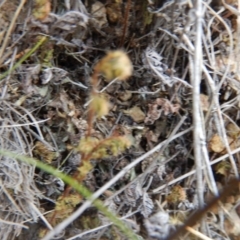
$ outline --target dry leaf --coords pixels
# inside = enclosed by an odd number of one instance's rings
[[[91,13],[94,19],[92,20],[94,20],[94,24],[100,28],[100,29],[105,25],[108,23],[107,20],[106,13],[106,9],[103,3],[99,2],[100,1],[96,1],[92,4],[91,9]]]
[[[228,217],[224,222],[224,228],[227,234],[231,234],[235,236],[240,236],[240,227],[239,229],[240,223],[240,219],[235,209],[232,209],[229,213]]]
[[[230,68],[230,70],[228,70],[236,75],[235,78],[236,79],[239,81],[240,81],[240,77],[238,73],[238,65],[237,56],[234,54],[227,56],[216,56],[216,66],[215,66],[218,71],[223,72],[225,71],[227,65],[229,64]]]
[[[57,97],[52,101],[48,103],[48,106],[55,108],[56,108],[56,111],[59,117],[63,118],[72,117],[77,117],[79,113],[75,107],[74,103],[69,97],[65,91],[61,91]],[[51,117],[50,115],[49,117]]]
[[[163,180],[163,178],[166,174],[166,170],[165,165],[159,165],[157,169],[157,173],[160,180]]]
[[[85,134],[84,133],[87,129],[88,128],[88,124],[87,121],[82,118],[72,117],[71,120],[72,122],[81,134]]]
[[[117,208],[118,208],[115,202],[114,203],[114,199],[107,199],[106,201],[105,199],[104,206],[108,208],[108,210],[115,214],[117,213]],[[103,225],[111,223],[110,222],[110,220],[104,215],[100,212],[98,214],[99,219]]]
[[[144,112],[139,108],[141,107],[134,106],[133,108],[126,110],[122,111],[127,115],[130,116],[136,123],[140,123],[144,121],[145,117],[145,116]]]
[[[24,95],[20,97],[15,103],[16,106],[21,106],[26,100],[28,96],[26,95]]]
[[[231,165],[230,163],[226,161],[221,161],[223,162],[218,163],[215,168],[217,173],[222,174],[220,175],[228,176],[231,170]]]
[[[123,91],[125,92],[121,92],[119,95],[119,99],[125,102],[126,101],[130,100],[132,96],[132,95],[131,91]]]
[[[157,143],[158,141],[158,133],[154,132],[151,130],[150,130],[146,132],[145,136],[149,145],[151,144],[151,142]]]
[[[164,162],[166,160],[164,156],[161,154],[159,154],[159,151],[154,152],[152,155],[151,155],[143,160],[141,164],[142,173],[143,172],[145,172],[147,168],[151,165],[153,161],[160,162]]]
[[[210,150],[216,153],[220,153],[221,152],[225,149],[225,145],[224,145],[222,140],[220,136],[216,134],[214,134],[209,143],[209,146]]]
[[[122,3],[122,0],[117,0],[119,1],[113,1],[113,3],[109,3],[106,8],[107,12],[107,14],[108,18],[111,23],[116,23],[120,20],[122,19],[122,11],[121,7]]]
[[[145,123],[149,125],[153,124],[156,120],[160,118],[162,112],[165,114],[163,115],[167,115],[171,113],[176,113],[178,112],[180,108],[180,104],[176,103],[176,104],[171,103],[168,99],[161,98],[157,98],[152,104],[148,104],[148,113],[146,118],[145,119]],[[159,108],[160,107],[162,108]]]
[[[144,220],[144,224],[146,228],[148,235],[152,239],[164,239],[168,236],[170,231],[170,226],[171,228],[169,221],[169,214],[164,212],[158,212],[149,218]]]
[[[39,156],[40,158],[41,159],[46,162],[50,164],[55,158],[56,160],[57,154],[58,153],[51,151],[53,150],[51,150],[45,145],[41,142],[39,141],[38,140],[35,144],[33,152],[34,152],[34,154]]]
[[[219,135],[215,134],[210,140],[209,145],[208,145],[210,150],[216,153],[220,153],[225,154],[225,145],[222,139]],[[234,140],[233,138],[229,137],[227,137],[228,142],[230,146],[231,151],[232,150],[236,149],[240,145],[240,141],[238,140]]]
[[[175,81],[172,77],[168,76],[165,72],[167,71],[168,67],[167,65],[163,63],[163,57],[153,49],[151,48],[147,48],[147,49],[145,52],[144,59],[143,57],[143,62],[145,66],[145,68],[150,69],[151,69],[152,73],[157,77],[165,84],[169,86],[172,86],[175,82]]]
[[[22,86],[24,90],[25,93],[28,94],[33,93],[37,94],[38,92],[35,86],[34,82],[37,82],[39,78],[39,74],[41,69],[41,65],[39,64],[36,65],[32,67],[30,67],[26,69],[26,75],[23,79],[22,82]]]
[[[54,24],[53,29],[58,29],[62,31],[65,31],[69,33],[74,31],[78,26],[81,26],[85,28],[88,21],[88,16],[78,11],[68,11],[57,20]]]
[[[166,115],[167,115],[171,113],[177,113],[179,111],[180,107],[181,106],[177,103],[175,104],[171,103],[168,99],[161,98],[157,98],[159,99],[156,99],[156,104],[158,104],[158,106],[161,106],[163,110],[165,116]]]
[[[226,128],[228,136],[229,136],[234,139],[235,139],[239,136],[240,132],[240,128],[238,127],[236,123],[235,124],[233,123],[229,123]]]
[[[209,96],[202,94],[200,94],[200,99],[202,111],[206,111],[206,113],[209,109]]]
[[[174,204],[185,200],[186,198],[186,193],[184,189],[179,185],[177,185],[173,187],[170,194],[166,197],[166,199],[169,203],[173,203]]]
[[[126,203],[131,206],[135,207],[138,199],[143,195],[143,191],[141,186],[140,183],[135,181],[136,182],[133,182],[130,186],[126,188],[124,192]]]
[[[152,104],[148,104],[148,111],[147,116],[144,121],[146,123],[144,124],[151,125],[156,121],[156,120],[160,118],[162,111],[161,109],[158,109],[158,105],[154,103]]]
[[[142,199],[143,203],[142,210],[141,208],[141,213],[145,218],[150,217],[148,216],[152,213],[154,206],[152,199],[149,197],[148,193],[144,191]]]

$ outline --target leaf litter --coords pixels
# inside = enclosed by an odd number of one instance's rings
[[[103,192],[101,198],[110,209],[119,215],[136,233],[140,239],[165,239],[173,231],[183,224],[193,211],[204,203],[199,202],[197,184],[199,180],[195,175],[186,175],[195,169],[193,130],[192,84],[194,63],[196,10],[191,1],[141,1],[71,1],[35,0],[34,4],[30,1],[3,1],[0,5],[1,24],[0,35],[1,74],[12,68],[26,52],[34,46],[41,36],[45,36],[49,39],[33,54],[0,81],[0,132],[1,148],[23,155],[33,156],[67,174],[74,174],[80,165],[85,146],[93,146],[114,134],[123,138],[127,134],[133,144],[126,149],[117,155],[119,149],[112,143],[106,143],[93,154],[84,184],[94,192],[101,188],[136,159],[163,142],[163,146],[134,167],[128,170],[125,175],[116,182],[112,182],[111,188]],[[202,1],[203,13],[202,57],[202,69],[199,104],[201,111],[201,122],[205,139],[202,147],[202,166],[209,165],[203,172],[201,191],[207,204],[239,170],[239,91],[238,10],[237,1],[227,1],[223,3]],[[41,221],[49,228],[69,217],[83,201],[82,197],[74,193],[62,201],[66,203],[61,215],[52,221],[45,213],[59,207],[58,202],[67,186],[58,179],[53,178],[40,170],[11,158],[1,156],[0,185],[2,199],[0,217],[1,239],[39,239],[43,230]],[[237,226],[239,219],[239,192],[235,191],[225,198],[216,208],[205,216],[205,226],[196,225],[184,238],[193,239],[198,232],[212,239],[238,239],[240,235]],[[92,206],[62,232],[62,239],[93,239],[124,239],[123,234],[115,227],[103,227],[112,224]],[[120,49],[126,51],[134,67],[132,76],[128,80],[114,79],[119,75],[118,66],[111,73],[108,63],[113,67],[116,56],[110,56],[106,66],[100,61],[106,52]],[[91,75],[100,64],[102,69],[99,78],[98,89],[103,89],[101,98],[89,103],[89,94],[91,90]],[[90,143],[86,143],[86,137],[89,126],[87,107],[89,105],[101,111],[92,128]],[[222,157],[222,162],[211,166],[211,161]],[[122,59],[122,69],[127,67],[129,59]],[[189,131],[185,134],[173,139],[177,132]],[[121,78],[130,77],[131,68]],[[184,115],[184,122],[179,126]]]

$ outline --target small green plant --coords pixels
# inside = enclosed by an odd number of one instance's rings
[[[125,52],[121,51],[111,51],[103,58],[96,64],[93,75],[91,79],[92,89],[90,96],[91,101],[89,109],[88,120],[89,127],[88,128],[88,136],[92,135],[91,134],[92,126],[94,120],[94,116],[101,117],[108,114],[109,109],[109,104],[106,98],[101,94],[99,94],[98,87],[98,77],[101,73],[105,77],[105,81],[109,82],[115,79],[124,80],[131,76],[133,68],[132,69],[132,64]]]
[[[61,179],[67,184],[77,191],[82,196],[87,199],[91,199],[92,193],[85,187],[75,179],[48,165],[44,163],[43,162],[33,158],[21,155],[6,150],[0,149],[0,155],[3,156],[13,158],[37,167],[38,168],[56,177]],[[138,238],[133,232],[133,231],[128,228],[120,219],[106,208],[101,200],[94,200],[93,205],[100,211],[114,224],[131,240],[137,240]],[[69,207],[69,202],[67,198],[64,203]],[[67,217],[72,212],[68,212],[65,217]]]
[[[98,139],[92,136],[93,125],[96,118],[100,118],[108,114],[110,104],[103,94],[100,94],[98,90],[98,78],[100,74],[104,75],[107,82],[117,78],[120,80],[125,80],[132,74],[132,65],[127,55],[122,51],[113,51],[108,53],[105,57],[98,62],[94,69],[93,75],[91,79],[92,89],[90,95],[90,104],[88,110],[88,129],[85,137],[80,140],[78,146],[74,149],[81,154],[81,163],[74,175],[74,179],[81,184],[86,178],[88,174],[93,168],[90,159],[99,160],[111,156],[116,156],[121,153],[126,149],[131,146],[131,142],[126,135],[112,135],[104,139]],[[56,224],[64,218],[68,216],[82,200],[82,196],[72,190],[69,186],[63,194],[57,199],[55,211],[49,214],[48,218],[52,225]]]
[[[18,62],[13,65],[13,67],[8,70],[1,75],[0,76],[0,80],[4,79],[4,78],[10,74],[16,69],[25,61],[38,49],[46,42],[47,42],[48,38],[46,37],[42,37],[42,36],[37,39],[39,39],[36,44],[23,55]]]

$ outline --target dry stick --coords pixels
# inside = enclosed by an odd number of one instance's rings
[[[208,118],[207,116],[204,120],[204,123],[203,127],[205,126],[204,130],[205,131],[200,133],[203,135],[199,137],[205,140],[204,141],[201,148],[202,152],[203,159],[206,165],[207,174],[206,175],[207,183],[210,189],[214,194],[216,196],[218,196],[218,190],[217,185],[215,179],[213,175],[213,171],[212,171],[207,147],[205,143],[206,141],[206,129],[208,122]],[[202,66],[203,73],[206,69],[203,63]],[[213,94],[215,93],[214,88],[211,88]],[[206,75],[207,73],[209,78],[210,76],[207,71],[206,73]],[[211,112],[211,108],[210,107],[209,112]],[[203,116],[202,119],[204,118]],[[209,84],[210,86],[210,83]]]
[[[132,184],[139,181],[139,182],[142,181],[143,177],[144,177],[150,172],[152,168],[151,167],[153,166],[156,161],[153,161],[153,165],[152,162],[149,167],[145,170],[144,171],[143,173],[139,175],[129,183],[128,184],[124,186],[120,189],[115,192],[114,193],[114,194],[110,196],[106,199],[104,200],[107,201],[108,201],[114,198],[124,191],[125,190]],[[174,154],[174,155],[158,164],[158,166],[163,166],[163,165],[168,163],[178,155],[178,152]],[[163,148],[167,147],[166,142],[164,146],[159,152],[160,153],[165,149]],[[165,186],[166,188],[166,185]]]
[[[4,86],[2,90],[1,96],[0,98],[3,99],[5,98],[8,88],[9,82],[11,75],[9,74],[6,79]],[[14,62],[16,54],[17,54],[17,48],[15,48],[13,53],[12,56],[10,64],[10,69],[14,68],[13,67]]]
[[[125,38],[128,25],[129,14],[131,5],[131,0],[128,0],[127,2],[127,6],[125,12],[124,19],[124,23],[122,36],[119,47],[121,48],[124,44],[124,42]]]
[[[178,182],[179,182],[188,177],[195,174],[196,172],[196,170],[193,170],[189,172],[169,182],[168,183],[161,186],[153,190],[153,193],[156,194],[160,192],[162,190],[168,186],[170,186]],[[228,153],[210,162],[210,165],[213,165],[229,157],[229,154]],[[231,150],[231,155],[235,154],[239,152],[240,152],[240,147],[236,149],[232,151]],[[203,169],[207,167],[208,166],[204,165],[200,168]]]
[[[196,7],[195,11],[196,17],[196,27],[195,25],[196,33],[195,44],[194,59],[194,63],[192,67],[191,75],[191,79],[193,88],[192,96],[193,100],[193,123],[194,131],[193,129],[194,145],[194,159],[196,167],[197,189],[198,202],[200,207],[204,207],[204,198],[203,194],[204,190],[203,183],[203,176],[201,167],[202,165],[202,159],[201,150],[202,142],[205,140],[199,137],[203,137],[202,130],[203,132],[202,125],[202,120],[200,112],[201,111],[200,106],[200,85],[202,73],[202,40],[201,42],[202,34],[202,20],[203,22],[202,13],[202,0],[196,0]],[[190,65],[191,67],[191,60]]]
[[[215,206],[218,202],[219,201],[223,200],[224,198],[230,195],[233,190],[237,188],[238,190],[238,186],[240,182],[239,179],[232,179],[223,189],[222,193],[217,197],[213,198],[205,207],[200,208],[187,219],[184,224],[180,227],[167,238],[167,240],[174,240],[178,238],[181,235],[185,233],[186,233],[186,227],[191,227],[195,225],[203,216]]]
[[[98,83],[98,76],[99,70],[98,72],[98,67],[96,66],[94,70],[94,71],[93,75],[91,79],[91,83],[92,87],[91,94],[90,93],[92,100],[98,93],[97,89]],[[90,107],[88,111],[88,122],[87,137],[90,137],[91,136],[91,132],[93,127],[94,116],[94,112],[92,108]]]
[[[210,75],[204,63],[202,67],[209,85],[212,91],[213,96],[212,97],[212,102],[210,108],[211,110],[214,105],[216,107],[217,111],[218,118],[219,120],[215,119],[215,121],[217,120],[220,124],[216,123],[216,124],[219,130],[220,134],[223,138],[225,146],[229,155],[229,158],[236,177],[238,177],[238,172],[236,164],[233,158],[233,156],[231,156],[231,150],[228,142],[223,120],[222,115],[221,109],[220,107],[218,97],[219,99],[219,91],[222,84],[225,80],[226,77],[229,72],[230,66],[230,61],[228,61],[226,65],[226,68],[221,80],[220,84],[216,88],[214,81]],[[233,46],[233,39],[230,28],[228,26],[225,22],[220,16],[220,13],[224,10],[221,10],[217,13],[211,9],[208,5],[203,2],[208,9],[213,15],[216,18],[223,24],[227,31],[229,35],[230,43],[230,55],[231,57]],[[206,122],[210,121],[209,120],[211,111],[209,110],[206,117]],[[210,40],[211,38],[210,33],[208,37]],[[215,71],[214,65],[213,63],[213,68]],[[214,60],[214,54],[212,57],[213,57]],[[212,46],[212,50],[213,52],[213,48]]]
[[[27,114],[28,116],[32,121],[32,122],[36,128],[40,138],[43,140],[44,140],[44,138],[40,128],[38,122],[32,114],[28,110],[21,106],[18,106],[14,104],[12,104],[15,107],[19,108]],[[9,105],[6,101],[5,103],[7,105],[8,105],[9,108],[13,110],[13,112],[17,113],[18,115],[22,115],[18,113],[11,105],[10,103]]]
[[[15,23],[22,8],[26,1],[27,0],[21,0],[21,2],[16,11],[13,17],[10,25],[6,34],[4,41],[0,50],[0,66],[2,63],[2,55],[5,50],[6,47],[9,40],[10,35],[14,27]]]
[[[202,141],[201,148],[202,153],[204,161],[207,166],[207,176],[209,180],[208,179],[208,184],[213,192],[216,196],[218,195],[218,191],[215,180],[214,179],[213,173],[210,167],[209,155],[208,154],[207,148],[205,143],[206,141],[206,137],[202,129],[203,129],[203,125],[202,128],[199,130],[202,130],[200,136],[199,136]],[[186,41],[187,36],[185,34],[184,38],[187,43],[188,43],[190,48],[193,53],[195,50],[194,46],[188,41]],[[202,69],[206,68],[205,67],[202,63]],[[190,58],[189,64],[191,67],[191,60]],[[201,114],[201,119],[203,119],[203,117]],[[206,119],[205,121],[205,126],[206,124]]]
[[[1,193],[4,193],[7,197],[9,201],[10,204],[11,202],[11,205],[15,207],[15,211],[19,211],[17,212],[22,213],[22,210],[21,209],[17,204],[11,195],[5,187],[3,183],[2,184],[2,179],[0,179],[0,183]]]
[[[208,61],[209,61],[211,65],[210,64],[211,69],[212,67],[213,73],[215,76],[217,74],[215,64],[216,66],[216,61],[214,53],[214,47],[212,41],[212,33],[210,29],[213,22],[216,17],[217,16],[221,14],[224,10],[224,9],[219,10],[221,11],[216,12],[212,12],[213,16],[208,23],[207,30],[207,36],[211,50],[211,55],[209,52],[208,54],[209,58]],[[213,82],[214,83],[211,76],[210,75],[204,64],[203,65],[203,72],[204,72],[206,76],[205,76],[209,82],[208,83],[212,91],[212,95],[216,93],[215,89],[215,85],[211,83]],[[212,114],[212,110],[214,105],[213,99],[210,104],[209,109],[205,117],[205,124],[208,124],[210,119],[210,115]],[[211,61],[210,56],[210,54],[212,59]],[[208,7],[208,5],[205,6]],[[216,14],[213,14],[214,13]],[[206,50],[207,52],[207,49]]]
[[[5,5],[6,0],[2,0],[0,4],[0,9],[3,5],[4,3]]]
[[[46,218],[45,217],[40,211],[34,204],[33,202],[32,204],[32,202],[28,200],[29,207],[30,205],[31,207],[37,214],[45,224],[48,228],[48,229],[52,230],[53,228]]]
[[[8,125],[0,126],[0,128],[11,128],[16,127],[29,126],[45,122],[50,120],[52,118],[46,118],[48,119],[41,120],[34,122],[27,123],[23,124],[16,124]]]
[[[213,94],[213,104],[215,105],[217,112],[217,113],[219,120],[219,127],[221,130],[225,146],[227,151],[229,155],[229,159],[231,163],[231,165],[234,171],[236,177],[238,178],[238,176],[239,176],[237,167],[233,157],[231,153],[231,149],[229,145],[223,119],[221,109],[219,103],[218,96],[218,92],[217,88],[216,88],[213,80],[207,70],[205,66],[204,65],[203,70],[210,86],[212,90]]]
[[[84,235],[93,233],[102,229],[110,226],[114,224],[112,223],[108,223],[110,224],[107,224],[97,227],[93,229],[91,229],[76,235],[65,240],[73,240],[77,238],[83,237]],[[122,220],[126,219],[130,217],[139,212],[139,210],[137,210],[133,212],[129,214],[127,214],[126,216],[119,218]]]
[[[2,223],[8,225],[12,225],[14,229],[15,228],[18,227],[22,228],[29,229],[29,227],[24,225],[20,223],[16,223],[1,219],[0,218],[0,223]]]
[[[207,79],[210,83],[209,83],[212,90],[213,94],[217,94],[218,91],[215,90],[214,84],[211,85],[211,81],[208,80],[211,80],[211,77],[206,69],[205,65],[202,62],[202,68],[204,72],[206,75]],[[212,171],[209,166],[208,168],[208,173],[210,180],[211,186],[212,184],[212,188],[215,194],[217,194],[217,189],[215,181],[213,181],[210,179],[214,179]],[[191,52],[194,52],[195,50],[195,49],[191,42],[188,38],[186,34],[183,34],[182,38],[188,46]],[[206,148],[207,147],[203,145],[202,147],[203,151],[203,155],[205,159],[205,162],[209,162],[209,158],[207,154]],[[236,168],[232,157],[229,149],[227,149],[229,154],[231,163],[235,172],[236,172],[235,170]],[[227,73],[227,69],[229,69],[229,63],[227,64],[228,66],[224,74],[225,76]],[[210,118],[207,114],[206,119]],[[229,30],[225,25],[227,24],[223,23],[225,27]],[[208,7],[207,4],[206,7]],[[224,80],[224,75],[223,78]],[[212,106],[214,103],[213,101],[213,103]],[[229,143],[224,143],[227,144]],[[207,122],[206,120],[205,122]]]
[[[229,38],[229,47],[230,45],[229,52],[229,56],[232,56],[233,52],[233,38],[232,33],[229,27],[223,19],[218,14],[222,12],[220,10],[218,13],[214,11],[211,7],[208,6],[208,4],[203,2],[203,3],[208,10],[222,23],[226,30],[228,34]],[[222,84],[225,82],[226,78],[229,73],[231,62],[232,61],[227,61],[227,63],[225,65],[225,70],[221,80],[218,86],[218,93],[221,88]]]
[[[218,194],[218,190],[215,179],[213,175],[213,174],[212,170],[210,166],[211,164],[209,160],[209,156],[206,145],[202,148],[202,151],[203,155],[205,162],[205,163],[207,167],[208,179],[209,177],[208,185],[211,186],[212,189],[211,189],[213,193],[217,196]],[[209,85],[211,85],[212,94],[214,95],[215,93],[213,86],[213,83],[212,85],[210,84],[214,82],[212,80],[211,82],[211,77],[207,71],[205,66],[203,64],[202,69],[205,74],[208,81]],[[208,121],[206,117],[205,122],[205,126],[207,126],[207,123]],[[205,142],[206,140],[206,136],[204,136],[205,138]]]
[[[199,238],[203,240],[212,240],[214,239],[210,238],[203,234],[188,226],[186,228],[187,232],[188,231]]]
[[[35,126],[38,131],[39,135],[25,125],[22,125],[22,127],[32,134],[34,137],[40,141],[50,149],[54,149],[48,142],[43,139],[37,120],[33,117],[33,115],[24,108],[20,106],[17,106],[17,107],[23,109],[21,110],[25,111],[27,115],[31,118],[33,122],[32,122],[34,126]],[[26,118],[15,109],[16,105],[13,104],[14,107],[11,106],[12,105],[5,101],[4,102],[8,108],[12,110],[12,112],[16,113],[18,115],[22,118],[27,121]]]
[[[9,69],[2,74],[0,76],[0,80],[4,79],[7,76],[20,66],[23,62],[35,52],[47,39],[46,37],[41,37],[39,41],[28,51],[25,53],[17,63],[13,65],[13,67]]]
[[[173,138],[177,132],[182,125],[186,119],[186,117],[185,115],[173,130],[170,135],[165,141],[166,141],[164,145],[161,149],[161,150],[158,151],[158,156],[162,154],[165,149],[172,140],[172,136]],[[135,181],[135,180],[139,182],[145,181],[144,180],[147,174],[149,174],[149,173],[153,167],[156,163],[156,160],[154,160],[147,168],[140,176],[140,179],[138,179],[139,177],[133,180]],[[172,155],[170,159],[173,157]]]
[[[237,8],[235,8],[229,4],[226,3],[225,0],[222,0],[222,2],[225,8],[231,12],[232,13],[236,15],[236,16],[240,16],[240,12],[235,9]],[[238,8],[239,10],[239,6],[238,4]],[[239,1],[238,2],[239,4]]]
[[[203,66],[203,70],[206,76],[213,93],[213,98],[212,102],[215,106],[217,109],[217,113],[219,120],[219,128],[221,132],[220,136],[221,135],[224,141],[225,146],[227,151],[228,152],[230,161],[236,177],[238,177],[239,176],[237,167],[235,162],[231,154],[231,150],[228,142],[227,135],[225,130],[224,123],[222,116],[222,114],[218,98],[218,94],[221,87],[226,78],[230,68],[230,61],[228,61],[226,65],[225,71],[219,84],[217,88],[212,78],[204,65]],[[233,50],[233,37],[230,29],[224,20],[221,18],[219,13],[223,11],[220,11],[217,13],[210,8],[207,4],[203,3],[214,16],[223,24],[227,31],[229,36],[230,45],[229,56],[232,56]],[[209,116],[206,117],[209,118]]]
[[[219,125],[220,125],[219,129],[221,129],[221,136],[223,139],[227,152],[228,152],[230,161],[236,177],[238,178],[239,176],[238,170],[235,162],[232,155],[231,154],[231,150],[228,141],[226,131],[224,126],[224,122],[222,116],[221,110],[218,98],[218,94],[221,88],[223,83],[224,83],[229,72],[230,68],[231,61],[227,61],[227,62],[224,73],[220,82],[218,86],[216,88],[213,82],[212,86],[215,90],[213,96],[213,100],[215,103],[217,109],[217,113],[219,120]],[[214,11],[210,8],[207,4],[203,3],[216,18],[223,24],[227,31],[229,36],[230,47],[229,52],[229,56],[232,56],[233,52],[233,38],[232,33],[230,29],[224,20]],[[239,16],[239,12],[238,14],[235,13],[237,12],[232,10],[228,9],[226,2],[225,4],[224,2],[224,6],[229,10],[238,16]],[[209,75],[209,73],[205,70],[206,75]],[[209,80],[212,77],[208,77]]]
[[[237,76],[240,76],[240,67],[239,69],[240,65],[240,17],[238,14],[237,19],[237,45],[236,49],[237,55]],[[238,0],[238,12],[240,12],[240,0]]]
[[[206,164],[207,176],[208,185],[211,191],[213,192],[215,196],[218,196],[219,194],[216,182],[214,178],[212,168],[211,170],[211,165],[208,152],[207,147],[205,143],[206,143],[206,135],[202,136],[203,139],[204,137],[204,143],[203,143],[201,148],[202,152],[203,159],[205,164]]]
[[[221,110],[217,94],[214,94],[213,98],[214,98],[216,106],[216,112],[219,119],[218,118],[219,122],[221,131],[221,135],[223,139],[224,144],[228,153],[229,153],[229,159],[231,163],[231,165],[234,171],[235,176],[238,178],[239,176],[238,169],[236,165],[235,161],[232,155],[231,154],[231,149],[228,140],[225,127],[224,125],[224,121],[223,119]]]
[[[170,142],[169,139],[166,140],[160,143],[152,149],[140,157],[136,159],[131,163],[124,168],[114,177],[102,187],[92,195],[91,199],[88,200],[84,202],[80,208],[76,210],[73,214],[58,225],[43,238],[42,240],[49,240],[55,235],[62,231],[64,229],[83,213],[87,208],[91,206],[92,202],[95,200],[114,184],[127,173],[130,169],[134,167],[142,161],[163,147],[165,144]],[[191,128],[188,129],[183,131],[179,133],[172,137],[171,141],[172,141],[178,138],[191,131],[193,129]]]

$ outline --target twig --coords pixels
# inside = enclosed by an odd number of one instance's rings
[[[34,204],[30,201],[28,201],[29,205],[30,207],[31,205],[31,207],[37,214],[42,220],[49,229],[52,230],[53,228],[48,221],[44,216]]]
[[[125,38],[128,25],[129,14],[131,5],[131,0],[128,0],[127,3],[127,5],[125,11],[123,29],[122,37],[119,45],[120,49],[124,44],[124,42]]]
[[[100,93],[104,92],[107,88],[118,80],[118,78],[116,78],[114,79],[103,88],[99,91]]]
[[[13,152],[2,149],[0,149],[0,155],[14,159],[17,159],[22,161],[28,164],[33,165],[41,169],[46,172],[51,174],[62,179],[65,182],[75,189],[81,194],[88,199],[91,199],[92,193],[85,187],[76,180],[73,178],[67,175],[48,165],[43,163],[40,161],[33,158],[28,157],[18,153],[18,154]],[[101,200],[95,200],[93,204],[114,224],[124,233],[129,240],[136,240],[138,239],[135,233],[124,223],[112,212],[107,209]],[[54,236],[55,232],[51,231],[52,236],[45,236],[49,239],[48,237],[50,237],[50,239]]]
[[[187,226],[186,229],[188,231],[194,235],[198,237],[203,240],[212,240],[214,239],[210,238],[203,234],[198,231],[197,231],[191,227]]]
[[[50,118],[48,118],[46,119],[37,121],[23,124],[18,124],[6,125],[0,126],[0,128],[10,128],[17,127],[28,126],[37,124],[46,122],[50,120]]]
[[[24,3],[25,5],[26,0],[21,0],[21,1],[13,17],[10,25],[7,32],[3,43],[0,50],[0,66],[2,63],[2,55],[5,50],[6,47],[13,29],[16,21],[20,12],[23,7]]]
[[[190,176],[195,174],[196,173],[196,169],[193,170],[173,180],[168,183],[161,186],[153,190],[153,193],[156,194],[160,192],[160,191],[168,186],[170,186]],[[228,153],[210,162],[210,165],[213,165],[229,157],[229,154]],[[232,155],[237,153],[240,152],[240,147],[232,151],[231,152]],[[204,165],[201,167],[202,171],[205,167],[206,169],[206,165]]]
[[[19,108],[27,114],[34,124],[34,125],[36,128],[41,139],[44,140],[44,138],[40,128],[38,124],[38,122],[32,114],[33,113],[31,113],[26,109],[24,107],[13,105],[15,104],[8,104],[6,101],[5,103],[11,110],[15,112],[19,115],[22,115],[18,113],[11,105],[15,106],[13,107],[17,107]]]
[[[203,2],[202,2],[205,6],[224,26],[228,34],[229,38],[229,47],[230,45],[229,52],[229,56],[232,56],[233,52],[233,36],[231,31],[229,27],[226,23],[219,15],[219,13],[217,13],[211,8],[206,4]],[[218,93],[220,89],[226,78],[229,73],[231,63],[232,62],[228,61],[227,62],[225,65],[225,70],[221,80],[218,86],[218,91],[217,91]]]
[[[53,230],[46,235],[42,240],[49,240],[55,235],[59,233],[64,229],[83,213],[87,208],[91,206],[92,202],[95,200],[108,189],[127,173],[129,170],[138,164],[146,158],[150,156],[164,146],[167,141],[169,144],[169,139],[166,140],[160,143],[152,149],[140,157],[136,159],[131,163],[124,168],[114,177],[102,187],[92,195],[90,199],[84,202],[81,207],[77,209],[74,213],[62,222],[56,226]],[[178,137],[182,136],[187,133],[192,129],[190,128],[186,130],[179,133],[172,137],[171,141],[178,138]]]
[[[220,133],[218,133],[222,136],[224,144],[229,155],[229,158],[233,169],[236,177],[238,178],[239,176],[237,167],[235,162],[231,153],[231,149],[229,145],[223,119],[221,110],[218,98],[218,87],[216,87],[214,82],[212,78],[208,72],[205,66],[203,66],[203,71],[205,75],[209,85],[211,89],[213,94],[212,99],[213,97],[211,106],[212,105],[216,108],[217,116],[215,119],[215,121]],[[205,118],[208,119],[209,115]],[[219,126],[217,125],[218,123],[219,121]]]
[[[237,41],[236,51],[237,57],[237,76],[240,76],[240,67],[239,69],[240,65],[240,16],[238,13],[237,19],[237,39],[236,37]],[[240,12],[240,0],[238,0],[238,12],[239,14]]]
[[[46,37],[42,37],[31,50],[30,50],[25,54],[24,55],[14,66],[5,72],[1,75],[0,76],[0,80],[2,80],[4,78],[13,71],[17,68],[29,57],[45,42],[47,38]]]
[[[0,98],[3,99],[5,98],[7,92],[9,80],[11,76],[12,75],[8,75],[8,77],[7,77],[2,91],[1,96]],[[13,52],[11,59],[10,66],[10,68],[12,68],[14,63],[15,57],[17,53],[17,47],[16,47]]]
[[[227,62],[224,73],[220,82],[217,87],[215,85],[213,80],[212,79],[205,66],[203,66],[203,70],[206,76],[213,93],[213,105],[215,105],[217,116],[219,118],[215,118],[216,124],[220,123],[219,124],[218,128],[220,132],[220,135],[223,139],[224,144],[229,155],[229,158],[236,177],[238,178],[239,176],[238,170],[235,162],[231,154],[231,150],[228,142],[227,135],[225,130],[224,123],[220,106],[218,98],[218,96],[220,89],[226,78],[229,73],[230,67],[230,61],[227,61]],[[229,45],[230,47],[229,52],[229,56],[232,56],[233,52],[233,38],[232,33],[229,27],[223,19],[206,4],[204,3],[205,5],[216,18],[223,24],[227,31],[229,35]]]
[[[200,138],[203,137],[202,121],[200,105],[200,85],[202,73],[202,28],[202,0],[197,0],[196,3],[195,13],[196,15],[196,27],[195,25],[196,31],[195,45],[194,58],[194,65],[189,69],[192,69],[191,74],[191,78],[193,89],[192,95],[193,101],[193,124],[194,128],[193,132],[194,142],[194,158],[196,167],[197,187],[197,194],[200,208],[204,206],[204,198],[203,194],[204,192],[203,179],[202,168],[201,170],[202,162],[201,147],[205,140]],[[190,66],[193,64],[190,60]],[[189,60],[192,58],[189,56]]]
[[[224,199],[225,197],[229,196],[234,189],[238,188],[239,183],[239,179],[232,179],[223,189],[223,190],[219,197],[216,197],[212,200],[204,207],[199,209],[186,220],[184,224],[180,227],[167,238],[167,240],[174,240],[182,234],[184,234],[186,231],[186,227],[190,227],[195,225],[208,211],[220,201]]]
[[[3,224],[11,225],[17,227],[28,229],[29,229],[29,227],[19,223],[7,221],[7,220],[0,219],[0,223],[5,223]]]
[[[173,139],[171,139],[175,137],[175,135],[186,119],[186,116],[184,116],[176,126],[173,130],[170,135],[164,142],[165,142],[164,144],[158,152],[158,155],[161,155],[165,149]],[[143,173],[138,181],[144,180],[145,176],[152,170],[152,168],[156,163],[156,161],[152,161],[152,162]],[[168,161],[174,157],[174,155],[168,160]],[[162,163],[165,164],[166,164],[166,162]]]
[[[110,226],[114,224],[112,223],[108,223],[110,224],[106,224],[95,228],[81,233],[67,239],[65,240],[73,240],[77,238],[83,237],[84,235],[92,233],[98,231],[102,229]],[[129,217],[134,215],[135,214],[139,212],[139,210],[137,210],[125,216],[120,218],[122,220],[123,220]]]

